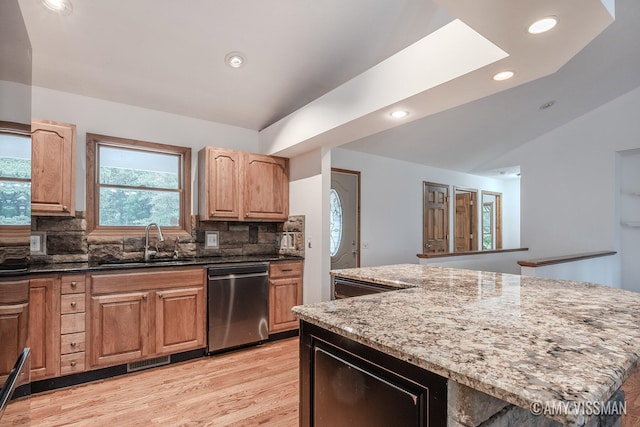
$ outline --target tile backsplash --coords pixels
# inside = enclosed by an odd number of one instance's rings
[[[291,216],[285,223],[249,222],[199,221],[197,216],[192,216],[192,231],[190,237],[180,236],[177,241],[175,236],[165,235],[165,242],[158,242],[158,257],[172,257],[176,248],[180,258],[219,256],[274,255],[304,256],[304,216]],[[142,260],[144,248],[144,231],[138,236],[91,236],[86,233],[86,213],[79,210],[74,218],[60,217],[34,217],[32,221],[32,231],[46,232],[46,255],[31,255],[31,263],[90,262],[102,262],[112,260]],[[219,236],[219,247],[215,249],[204,248],[205,231],[217,231]],[[151,230],[150,241],[152,245],[157,241],[155,228]],[[292,239],[282,239],[283,233],[287,233]]]

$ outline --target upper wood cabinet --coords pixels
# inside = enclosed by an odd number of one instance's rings
[[[261,220],[284,221],[288,218],[289,198],[289,180],[288,159],[249,153],[244,153],[244,166],[245,170],[244,179],[244,218],[252,220]]]
[[[76,129],[75,125],[39,120],[33,120],[32,125],[32,165],[31,188],[31,214],[37,216],[75,216],[75,149]]]
[[[199,213],[202,220],[218,219],[223,220],[236,220],[240,217],[241,197],[240,179],[241,175],[241,152],[213,147],[207,147],[199,152]]]
[[[289,180],[288,159],[214,147],[206,147],[199,152],[199,212],[201,220],[270,221],[283,221],[287,219],[289,202]]]

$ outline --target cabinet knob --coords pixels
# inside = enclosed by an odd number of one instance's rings
[[[71,288],[75,289],[77,287],[77,283],[76,281],[72,281],[70,284]]]
[[[68,211],[68,207],[65,205],[64,204],[62,208],[63,210],[63,211],[67,212]]]
[[[77,343],[73,341],[71,343],[70,341],[70,346],[72,347],[76,347]]]
[[[161,298],[163,298],[163,294],[162,293],[158,293],[158,297]]]
[[[245,216],[245,218],[248,218],[249,217],[249,213],[246,213]]]
[[[75,367],[76,365],[76,361],[71,361],[70,364],[71,367]]]
[[[76,308],[77,304],[77,302],[76,301],[72,301],[70,304],[72,308]]]
[[[210,216],[214,216],[215,214],[215,212],[210,212]]]
[[[148,296],[147,294],[143,294],[142,297],[143,300],[146,300]]]

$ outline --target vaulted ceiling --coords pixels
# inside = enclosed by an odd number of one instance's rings
[[[280,0],[273,2],[258,0],[172,2],[152,0],[131,0],[124,2],[94,0],[72,0],[73,11],[65,16],[54,15],[35,0],[19,0],[33,49],[33,85],[267,132],[274,124],[346,84],[458,18],[467,23],[460,15],[483,16],[485,20],[468,24],[494,42],[512,31],[512,17],[519,12],[512,7],[496,8],[501,2],[508,6],[512,0],[485,0],[485,12],[477,7],[478,3],[443,0],[328,0],[318,1]],[[506,90],[479,91],[477,97],[432,112],[416,114],[405,124],[376,128],[372,134],[345,132],[332,135],[346,148],[469,172],[480,172],[487,161],[640,85],[640,52],[635,41],[640,40],[640,3],[636,0],[617,0],[615,21],[557,72],[537,80],[524,79],[505,86]],[[225,54],[238,50],[248,57],[245,66],[235,70],[224,63]],[[562,3],[578,15],[583,0],[570,0]],[[559,2],[537,0],[526,3],[538,7]],[[555,100],[553,107],[540,111],[540,105]],[[558,27],[566,23],[579,24],[561,16]],[[527,50],[507,41],[508,49]],[[490,27],[482,28],[482,22],[492,22]],[[571,37],[564,38],[571,45]]]

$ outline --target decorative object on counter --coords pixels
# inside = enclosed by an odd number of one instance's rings
[[[278,254],[289,256],[297,256],[304,257],[305,253],[305,232],[304,234],[305,226],[305,215],[297,215],[295,216],[290,216],[287,221],[283,224],[282,233],[279,239],[279,243]]]

